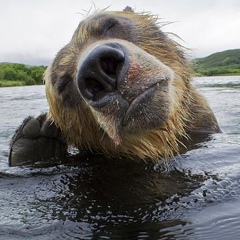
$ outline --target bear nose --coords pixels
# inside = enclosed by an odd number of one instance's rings
[[[117,43],[107,43],[98,46],[92,49],[82,61],[79,67],[77,77],[78,85],[80,92],[85,99],[89,100],[90,104],[96,107],[101,107],[106,104],[111,100],[111,96],[117,89],[120,82],[124,77],[127,73],[128,64],[127,63],[125,53],[122,46]]]

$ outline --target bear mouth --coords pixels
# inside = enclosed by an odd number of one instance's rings
[[[145,131],[152,130],[160,127],[166,122],[168,111],[168,104],[166,100],[163,96],[164,94],[168,96],[167,91],[165,84],[167,79],[160,77],[154,81],[155,82],[148,86],[142,91],[138,91],[132,94],[136,96],[131,100],[126,98],[127,96],[126,94],[122,95],[119,90],[119,92],[114,93],[111,95],[112,99],[107,104],[100,108],[98,107],[92,106],[92,110],[95,117],[96,121],[104,131],[110,138],[116,146],[121,144],[121,143],[129,134],[133,136],[135,134],[139,135],[140,132]],[[162,101],[156,106],[157,96],[162,97]]]
[[[130,123],[136,121],[140,118],[146,118],[145,110],[148,106],[151,101],[151,99],[158,87],[160,83],[158,82],[156,82],[134,99],[130,104],[126,112],[124,118],[123,116],[122,125],[123,127],[127,127]]]

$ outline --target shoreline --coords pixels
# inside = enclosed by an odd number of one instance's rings
[[[27,84],[23,81],[16,81],[4,80],[0,80],[0,88],[9,87],[15,87],[30,86],[34,86],[45,85],[44,83],[40,84]],[[219,75],[213,75],[209,76],[197,74],[192,77],[227,77],[236,76],[240,76],[240,74],[235,74],[237,75],[233,74],[229,75],[230,74],[223,75],[225,74]]]

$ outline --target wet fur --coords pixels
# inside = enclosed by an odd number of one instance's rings
[[[197,93],[191,82],[192,72],[186,59],[185,58],[183,48],[161,31],[159,27],[158,18],[149,14],[140,14],[129,11],[121,12],[109,12],[99,11],[80,23],[69,44],[64,47],[58,54],[52,64],[48,69],[45,75],[47,97],[49,104],[49,112],[48,117],[54,121],[56,125],[60,127],[68,143],[76,146],[81,150],[86,150],[102,152],[108,156],[119,157],[125,157],[144,160],[149,159],[156,160],[160,157],[166,159],[179,153],[183,139],[190,138],[192,133],[205,132],[218,132],[219,128],[215,118],[205,99]],[[147,53],[153,56],[170,69],[174,75],[169,89],[170,104],[166,100],[162,101],[162,109],[165,103],[167,116],[163,118],[165,121],[162,125],[149,128],[151,129],[138,127],[136,131],[124,134],[117,133],[114,125],[116,121],[115,109],[107,108],[103,114],[97,112],[85,102],[77,89],[76,77],[79,61],[87,54],[88,48],[95,44],[107,41],[111,41],[111,39],[119,39],[130,47],[133,44]],[[121,25],[117,25],[116,19],[120,19]],[[160,98],[158,102],[154,101],[150,104],[159,104]],[[149,112],[149,119],[154,113]],[[134,74],[134,67],[131,73]],[[150,74],[154,75],[154,70]],[[153,105],[150,109],[154,109]]]

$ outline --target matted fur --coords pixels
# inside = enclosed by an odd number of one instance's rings
[[[62,131],[68,143],[74,145],[80,149],[101,152],[108,156],[119,157],[126,157],[145,160],[148,159],[157,160],[160,158],[166,159],[179,153],[179,148],[183,145],[181,142],[184,138],[188,138],[190,132],[198,131],[215,132],[219,131],[218,125],[214,116],[203,97],[199,95],[191,84],[191,78],[192,72],[186,60],[181,46],[171,39],[159,29],[158,18],[149,14],[138,14],[130,11],[126,12],[107,12],[101,11],[95,13],[79,24],[70,43],[59,52],[52,64],[47,70],[45,75],[46,89],[46,93],[50,108],[48,116]],[[145,128],[138,127],[138,131],[123,134],[119,135],[114,124],[116,120],[113,115],[102,114],[89,105],[83,98],[77,89],[76,77],[79,63],[93,45],[99,44],[111,41],[111,39],[124,44],[131,49],[133,43],[138,48],[153,56],[159,61],[170,69],[173,73],[168,95],[170,100],[167,120],[163,124],[158,127],[152,128]],[[97,37],[98,29],[101,28],[101,18],[106,19],[115,17],[121,19],[122,26],[119,27],[119,31],[112,32],[113,37]],[[154,101],[150,104],[158,104],[162,102],[159,98],[159,103]],[[126,29],[128,26],[130,30],[129,36]],[[117,34],[122,34],[123,36],[117,37]],[[200,119],[205,119],[203,124]]]

